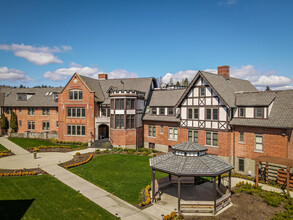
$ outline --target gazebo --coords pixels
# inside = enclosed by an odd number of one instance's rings
[[[208,154],[206,152],[207,148],[199,144],[192,142],[185,142],[172,146],[172,152],[156,157],[150,158],[150,166],[152,170],[152,202],[155,202],[156,193],[158,192],[160,188],[173,183],[178,183],[178,213],[180,214],[182,210],[181,208],[188,208],[189,211],[194,212],[200,212],[201,210],[208,211],[215,213],[230,203],[231,191],[231,171],[234,167],[227,162],[217,156]],[[213,202],[198,202],[194,201],[189,203],[181,204],[181,183],[187,183],[196,184],[197,177],[213,177],[213,183],[212,192],[213,198]],[[161,178],[166,181],[155,180],[155,171],[159,171],[170,174],[168,178]],[[221,182],[221,175],[227,172],[229,173],[228,190]],[[217,195],[221,195],[217,200]]]

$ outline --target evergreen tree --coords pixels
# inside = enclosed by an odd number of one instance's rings
[[[267,91],[271,91],[270,87],[267,85],[266,90]]]
[[[10,128],[11,128],[13,133],[17,132],[18,129],[17,116],[15,113],[15,112],[12,111],[11,113],[10,124]]]
[[[185,78],[184,82],[184,86],[187,88],[189,85],[189,83],[188,78]]]
[[[179,87],[181,86],[180,82],[178,81],[177,80],[176,86]]]
[[[3,135],[7,134],[8,125],[8,121],[3,112],[1,115],[0,121],[1,135]]]

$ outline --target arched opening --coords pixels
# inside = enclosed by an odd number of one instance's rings
[[[99,130],[98,134],[99,132],[98,138],[100,139],[109,138],[109,126],[105,124],[101,124],[99,127],[98,131]]]

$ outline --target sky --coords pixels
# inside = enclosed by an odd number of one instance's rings
[[[161,77],[166,84],[173,77],[173,82],[180,81],[184,78],[192,79],[198,70],[204,70],[217,73],[217,67],[223,65],[229,65],[231,76],[249,80],[260,90],[264,90],[267,85],[272,89],[293,89],[293,1],[289,0],[184,0],[132,0],[78,1],[72,0],[64,1],[0,0],[0,84],[15,86],[23,85],[28,86],[44,85],[57,86],[64,86],[74,72],[97,79],[99,73],[108,73],[108,78],[149,77]]]

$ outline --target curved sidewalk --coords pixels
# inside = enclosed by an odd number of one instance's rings
[[[13,143],[4,137],[0,137],[0,142],[3,146],[12,151],[15,155],[3,158],[0,159],[0,168],[7,169],[12,169],[35,168],[39,167],[68,186],[80,193],[93,202],[114,215],[117,213],[119,218],[130,220],[135,220],[139,219],[143,220],[160,219],[161,212],[152,213],[152,212],[141,210],[136,207],[117,197],[95,185],[67,170],[57,165],[60,162],[64,162],[70,160],[77,151],[62,153],[55,152],[37,153],[37,159],[33,159],[33,154]],[[83,153],[92,152],[96,149],[86,149],[77,152]],[[165,209],[163,214],[169,214]]]

